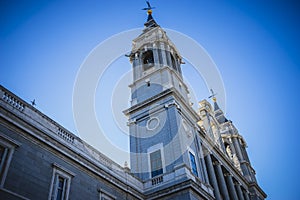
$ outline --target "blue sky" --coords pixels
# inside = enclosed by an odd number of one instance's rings
[[[156,21],[164,28],[172,29],[188,35],[204,47],[216,64],[224,81],[227,97],[226,114],[235,124],[248,143],[248,150],[252,164],[257,172],[258,182],[272,200],[291,199],[299,199],[298,184],[300,177],[298,170],[300,168],[298,151],[299,125],[300,80],[299,35],[299,5],[297,1],[236,1],[213,1],[191,0],[180,1],[168,0],[161,1],[153,0],[152,4],[157,7],[153,14]],[[142,27],[147,15],[141,10],[146,4],[143,0],[127,1],[57,1],[7,0],[0,3],[0,84],[7,88],[28,102],[35,98],[37,103],[37,108],[76,134],[72,110],[72,98],[73,86],[80,66],[91,50],[104,40],[113,35],[126,30]],[[130,64],[125,57],[121,57],[113,63],[99,84],[96,97],[97,101],[98,118],[104,117],[101,106],[108,99],[102,101],[116,80],[130,69]],[[182,67],[199,100],[209,97],[209,92],[202,80],[193,76],[193,69],[187,65]],[[112,131],[119,129],[112,126]]]

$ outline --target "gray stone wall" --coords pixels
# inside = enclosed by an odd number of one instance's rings
[[[128,199],[136,199],[131,194],[120,189],[116,183],[113,183],[100,177],[71,160],[65,156],[60,152],[54,150],[40,141],[31,137],[25,132],[14,127],[10,127],[10,129],[1,123],[0,126],[0,132],[5,135],[21,144],[20,146],[15,149],[8,171],[5,181],[4,188],[6,190],[0,190],[0,199],[19,199],[18,195],[30,199],[48,199],[50,190],[53,171],[53,163],[56,163],[74,174],[71,180],[69,199],[92,199],[99,200],[99,191],[104,191],[105,193],[110,194],[116,199],[123,199],[127,196]],[[15,193],[15,195],[9,194],[11,193]]]

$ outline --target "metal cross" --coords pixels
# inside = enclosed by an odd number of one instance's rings
[[[211,93],[211,95],[207,98],[214,98],[217,94],[218,93],[214,93],[213,89],[210,89]]]
[[[146,2],[148,6],[147,8],[143,8],[142,10],[148,10],[148,11],[155,8],[156,7],[151,7],[150,3],[148,2],[150,1],[146,1]]]

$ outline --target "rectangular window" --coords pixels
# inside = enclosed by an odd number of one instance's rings
[[[67,180],[65,178],[58,176],[57,182],[58,180],[57,187],[57,193],[56,200],[63,200],[66,195],[65,196],[66,188],[66,184]]]
[[[116,198],[111,195],[108,195],[108,193],[101,190],[100,191],[100,200],[115,200]]]
[[[195,176],[198,176],[197,167],[195,157],[193,153],[189,152],[190,160],[191,164],[191,168],[192,172]]]
[[[1,133],[0,134],[0,186],[1,188],[4,184],[8,170],[10,163],[12,159],[12,156],[16,147],[18,147],[20,144],[12,139]]]
[[[0,145],[0,177],[2,178],[6,167],[7,157],[8,152],[8,148],[5,147]]]
[[[54,163],[52,182],[50,190],[50,194],[49,199],[54,200],[66,200],[69,198],[69,194],[71,179],[74,174],[65,169],[58,165]]]
[[[151,153],[150,154],[151,173],[151,176],[154,177],[159,175],[163,173],[162,159],[161,156],[161,150],[156,150],[158,151],[155,151]]]

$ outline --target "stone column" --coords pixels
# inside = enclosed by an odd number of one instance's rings
[[[137,69],[139,66],[139,60],[137,52],[134,56],[133,61],[133,81],[137,80],[139,78],[141,77],[138,77],[138,69]]]
[[[214,193],[216,200],[221,200],[221,197],[219,189],[218,184],[215,173],[213,165],[211,158],[211,155],[209,154],[205,156],[205,160],[207,168],[209,179],[210,183],[214,189]]]
[[[233,137],[232,139],[234,147],[235,147],[236,154],[240,162],[240,166],[244,176],[248,181],[252,181],[252,178],[251,178],[249,169],[247,165],[248,165],[244,158],[243,157],[240,147],[240,145],[237,137]]]
[[[239,200],[244,200],[244,198],[240,183],[236,182],[235,185],[235,186]]]
[[[168,65],[167,62],[166,53],[166,49],[164,43],[161,42],[160,45],[162,60],[162,64],[163,66]]]
[[[240,161],[240,162],[244,160],[240,147],[240,145],[238,141],[237,137],[234,137],[232,138],[234,147],[235,147],[236,153]]]
[[[143,69],[142,60],[142,53],[138,52],[140,53],[136,53],[135,58],[136,58],[135,62],[135,66],[136,76],[137,79],[134,80],[134,81],[138,79],[142,77],[143,70],[142,67]]]
[[[229,194],[231,198],[231,200],[238,200],[238,198],[237,193],[236,193],[234,184],[232,179],[232,175],[230,173],[226,173],[225,175],[227,183],[228,188],[229,190]]]
[[[166,54],[168,66],[172,69],[173,69],[171,60],[170,49],[169,45],[166,45]]]
[[[245,198],[243,199],[247,200],[250,200],[249,193],[246,191],[243,192]]]
[[[216,175],[219,185],[219,188],[223,198],[223,200],[230,200],[226,184],[222,170],[222,168],[219,162],[217,161],[216,161],[213,163],[215,167]]]
[[[233,141],[232,138],[229,138],[229,143],[230,141],[229,145],[232,152],[232,154],[238,154],[236,152],[236,148],[234,144],[233,145]],[[239,157],[238,156],[238,158],[239,158]]]
[[[159,67],[159,63],[160,65],[159,60],[158,50],[155,43],[153,45],[153,51],[154,63],[156,67]]]

